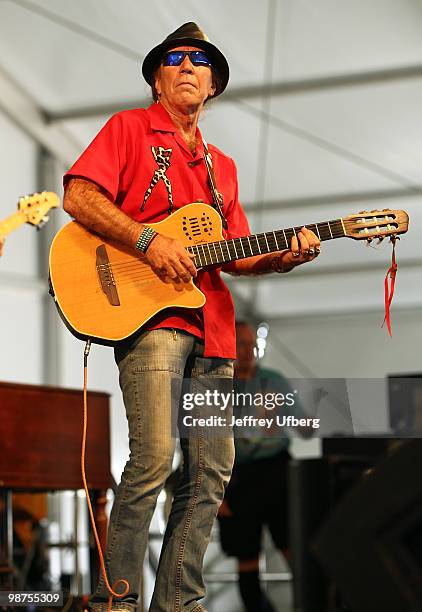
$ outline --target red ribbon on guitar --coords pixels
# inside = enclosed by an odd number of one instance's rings
[[[392,337],[390,314],[390,308],[394,294],[396,277],[398,267],[396,261],[395,250],[397,237],[392,237],[393,248],[392,255],[392,263],[386,275],[384,283],[385,311],[385,316],[382,327],[386,322],[387,327],[390,337]]]

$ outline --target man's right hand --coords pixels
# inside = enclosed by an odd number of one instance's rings
[[[187,251],[180,241],[158,234],[153,239],[147,249],[145,256],[147,261],[153,270],[162,281],[169,283],[173,283],[188,282],[197,275],[197,271],[193,262],[195,256]]]

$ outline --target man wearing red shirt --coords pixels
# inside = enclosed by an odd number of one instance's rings
[[[200,200],[213,206],[203,141],[197,123],[206,100],[222,93],[228,83],[229,69],[225,57],[206,37],[196,24],[187,22],[148,53],[143,64],[143,75],[152,88],[155,103],[150,108],[122,112],[113,116],[66,175],[64,207],[79,222],[92,231],[142,252],[154,272],[164,282],[180,284],[193,278],[206,296],[206,305],[198,311],[180,309],[166,310],[152,319],[132,338],[119,344],[115,351],[129,426],[130,456],[122,476],[111,515],[106,554],[108,577],[111,584],[123,577],[128,583],[125,595],[113,599],[112,610],[135,610],[149,526],[159,492],[171,470],[175,444],[171,429],[171,405],[180,398],[184,377],[205,385],[214,378],[232,379],[235,354],[234,311],[231,296],[220,276],[220,269],[196,272],[192,257],[179,241],[159,234],[146,224],[162,220],[187,203]],[[202,564],[212,525],[230,477],[234,454],[232,437],[200,436],[181,439],[183,458],[183,477],[176,492],[164,539],[150,612],[198,612],[205,609],[198,601],[205,593],[202,577]],[[315,234],[305,228],[292,240],[291,250],[253,257],[222,266],[225,271],[236,274],[256,274],[273,271],[284,272],[317,256],[321,245]],[[222,196],[222,212],[227,222],[226,239],[249,234],[248,222],[238,200],[237,176],[234,162],[211,144],[209,150],[217,187]],[[106,610],[109,593],[102,578],[90,604],[92,610]]]

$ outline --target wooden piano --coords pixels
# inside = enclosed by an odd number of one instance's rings
[[[11,572],[11,491],[29,491],[34,492],[64,490],[75,490],[83,488],[81,474],[81,449],[83,418],[83,395],[81,390],[0,382],[0,437],[1,443],[0,464],[0,491],[3,502],[3,518],[0,533],[0,580]],[[106,541],[107,520],[105,512],[106,492],[113,484],[110,463],[109,394],[89,391],[88,396],[88,426],[86,460],[87,483],[93,494],[97,526],[103,548]]]

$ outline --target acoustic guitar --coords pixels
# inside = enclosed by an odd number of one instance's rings
[[[22,225],[28,223],[39,228],[48,221],[48,213],[51,208],[55,208],[59,206],[59,199],[56,193],[52,192],[42,192],[21,197],[18,202],[18,211],[8,217],[0,222],[0,239],[4,238],[10,233]]]
[[[186,283],[164,283],[153,271],[143,255],[134,250],[95,235],[74,221],[61,228],[53,241],[50,253],[50,288],[60,314],[71,332],[78,338],[111,345],[133,334],[158,312],[167,308],[198,308],[204,305],[205,297],[192,280]],[[215,209],[204,203],[193,203],[180,208],[163,221],[149,225],[159,233],[180,240],[189,252],[195,255],[194,262],[198,270],[257,255],[288,249],[293,235],[300,231],[300,226],[227,240],[223,239],[221,218]],[[323,241],[344,237],[368,241],[396,236],[408,230],[408,214],[397,209],[361,213],[325,222],[307,225]]]

